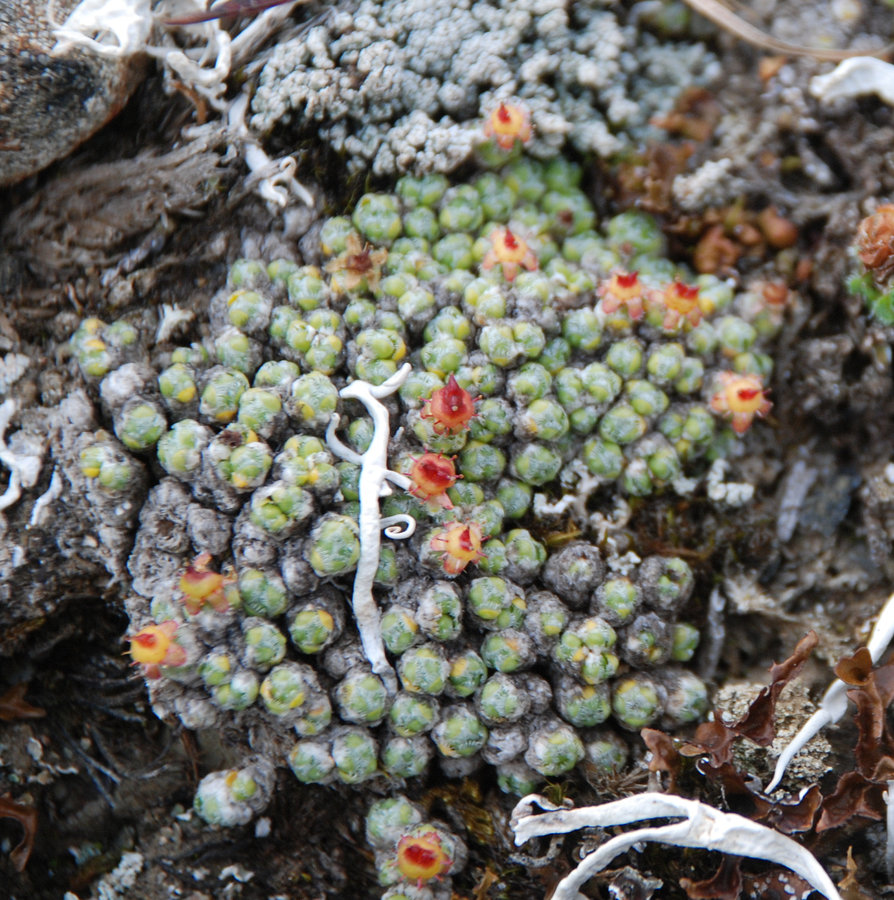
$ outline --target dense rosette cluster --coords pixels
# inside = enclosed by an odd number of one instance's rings
[[[547,547],[536,515],[575,491],[613,499],[687,489],[768,404],[763,392],[772,362],[762,347],[777,327],[757,298],[713,277],[695,278],[664,258],[663,236],[651,218],[628,211],[599,226],[575,166],[559,158],[545,165],[522,157],[467,184],[450,184],[445,177],[403,178],[394,194],[367,194],[350,215],[327,220],[319,231],[320,257],[307,262],[239,260],[206,312],[207,336],[189,346],[150,348],[128,322],[84,321],[71,341],[84,376],[97,388],[110,429],[81,436],[78,475],[110,511],[141,494],[149,472],[155,474],[130,562],[133,658],[147,669],[155,709],[188,725],[245,735],[303,782],[355,784],[379,775],[398,780],[420,775],[436,757],[447,773],[464,774],[483,761],[496,766],[504,789],[523,793],[582,762],[610,771],[626,759],[625,730],[695,721],[707,708],[706,687],[683,666],[697,649],[698,629],[688,622],[693,575],[680,558],[609,559],[587,539]],[[390,423],[388,492],[379,497],[381,520],[416,522],[415,536],[400,542],[386,529],[372,585],[385,650],[399,685],[396,693],[370,668],[351,615],[352,586],[362,558],[361,461],[375,434],[368,408],[340,393],[352,380],[380,386],[409,363],[412,368],[397,392],[383,399]],[[258,805],[260,777],[254,769],[210,782],[198,809],[214,821],[238,821],[243,794]]]

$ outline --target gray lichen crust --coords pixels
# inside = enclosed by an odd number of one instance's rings
[[[669,110],[682,88],[709,82],[717,73],[717,60],[700,45],[662,41],[632,25],[622,25],[608,4],[594,0],[572,3],[562,0],[385,0],[381,3],[363,0],[353,12],[338,10],[300,37],[277,46],[263,70],[252,104],[251,127],[263,134],[286,122],[313,122],[316,134],[349,159],[353,168],[371,168],[374,174],[448,172],[469,159],[475,149],[477,121],[504,100],[519,99],[530,109],[536,135],[529,152],[541,157],[553,156],[568,141],[579,151],[608,157],[646,136],[652,116]]]

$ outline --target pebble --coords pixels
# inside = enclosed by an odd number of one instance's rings
[[[56,42],[47,16],[47,0],[0,0],[0,187],[18,182],[68,154],[120,111],[139,82],[145,69],[145,58],[141,55],[118,58],[102,57],[88,50],[72,49],[57,58],[50,54]],[[56,0],[56,19],[63,22],[77,5],[78,0]]]

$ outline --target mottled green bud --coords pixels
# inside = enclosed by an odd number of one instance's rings
[[[705,716],[710,706],[706,684],[692,672],[676,669],[667,671],[668,677],[665,683],[667,697],[664,706],[665,715],[677,726],[697,721]]]
[[[622,379],[617,373],[601,362],[594,362],[585,367],[580,374],[582,383],[592,401],[600,405],[611,403],[619,394],[622,387]]]
[[[110,493],[122,491],[139,484],[139,464],[130,458],[113,441],[100,439],[97,443],[91,444],[79,453],[79,469],[84,476],[95,481],[102,489]]]
[[[400,692],[394,699],[388,714],[389,721],[395,733],[402,737],[413,737],[431,730],[438,718],[439,708],[438,702],[430,697],[414,693]]]
[[[567,366],[572,354],[572,347],[564,337],[554,337],[547,341],[537,361],[541,365],[551,374],[555,376],[560,371]]]
[[[189,366],[181,363],[177,363],[169,366],[161,372],[158,378],[159,391],[168,408],[175,412],[188,408],[195,400],[197,396],[197,389],[194,370]]]
[[[423,774],[429,766],[433,753],[431,743],[427,737],[395,737],[390,739],[383,745],[381,754],[382,766],[385,772],[394,778],[411,778]]]
[[[580,728],[589,728],[604,722],[611,715],[611,697],[609,685],[604,683],[594,685],[581,683],[564,675],[555,687],[554,695],[559,713],[569,723]]]
[[[335,698],[341,718],[348,722],[373,726],[379,724],[385,716],[388,708],[388,693],[380,678],[372,673],[354,670],[347,675],[338,685],[335,692]]]
[[[442,199],[439,215],[439,223],[445,232],[474,232],[480,228],[484,220],[484,214],[478,192],[470,185],[460,185],[447,189]]]
[[[680,557],[667,557],[653,556],[647,558],[640,567],[639,578],[646,604],[665,617],[675,614],[690,597],[694,587],[694,577],[690,566]]]
[[[335,762],[326,741],[297,741],[287,757],[290,768],[301,783],[326,783],[330,778],[335,768]]]
[[[631,405],[622,402],[610,409],[602,418],[599,425],[599,433],[604,441],[618,445],[625,445],[637,440],[644,435],[648,427],[645,417],[636,411]]]
[[[277,617],[285,611],[288,600],[285,585],[276,573],[255,568],[248,568],[241,571],[238,578],[238,586],[244,610],[250,615],[271,618]]]
[[[528,484],[503,477],[498,483],[496,490],[497,498],[502,506],[506,517],[512,519],[517,519],[524,515],[530,506],[533,498],[533,490]]]
[[[613,626],[620,626],[632,620],[641,605],[642,597],[639,587],[627,577],[619,576],[607,580],[597,589],[594,599],[595,608],[599,615]]]
[[[280,662],[284,657],[286,649],[286,638],[274,624],[264,619],[257,617],[249,617],[242,620],[241,625],[245,647],[243,654],[244,663],[249,667],[261,671],[265,671]]]
[[[331,750],[336,769],[335,773],[340,780],[347,784],[356,784],[374,776],[377,771],[377,762],[378,750],[376,742],[365,729],[347,727],[334,737]]]
[[[420,640],[419,626],[411,609],[393,604],[382,616],[381,625],[383,641],[388,651],[393,654],[398,655],[403,653]]]
[[[292,662],[286,662],[274,667],[263,680],[260,690],[260,695],[265,708],[275,716],[285,716],[301,708],[309,699],[314,690],[316,679],[312,669],[307,666]]]
[[[420,206],[435,207],[442,198],[449,187],[449,181],[443,174],[432,173],[418,177],[406,175],[399,179],[396,185],[396,193],[408,208],[413,209]]]
[[[249,387],[249,381],[242,372],[220,366],[216,366],[209,371],[201,395],[199,410],[201,416],[212,423],[225,424],[235,419],[238,412],[238,404],[242,395]]]
[[[263,286],[269,282],[269,277],[265,266],[260,260],[238,259],[231,266],[228,275],[228,284],[235,288],[243,287],[248,288]]]
[[[481,626],[488,629],[519,628],[523,623],[526,607],[524,592],[519,587],[504,578],[490,576],[474,579],[469,586],[467,598],[468,608]]]
[[[236,670],[237,662],[230,652],[224,648],[216,648],[205,655],[201,660],[198,667],[198,672],[206,688],[211,689],[230,682]]]
[[[326,513],[317,523],[311,532],[304,553],[305,557],[317,575],[324,577],[342,574],[351,571],[355,568],[360,555],[360,546],[357,525],[354,520],[346,516],[334,513]]]
[[[263,296],[256,291],[238,290],[227,299],[227,317],[231,325],[235,328],[250,334],[265,331],[269,322],[272,310],[272,303],[269,298]]]
[[[236,328],[229,328],[218,336],[214,342],[214,347],[216,358],[221,365],[240,372],[247,376],[251,376],[260,365],[262,358],[261,345]]]
[[[700,640],[700,632],[694,625],[687,623],[676,623],[672,629],[672,636],[671,659],[676,662],[689,662],[694,655]]]
[[[437,581],[428,587],[421,596],[416,613],[416,620],[425,635],[434,640],[443,642],[456,639],[462,632],[462,603],[457,585],[446,581]]]
[[[497,767],[497,779],[500,789],[505,793],[521,797],[525,796],[536,791],[544,780],[540,775],[520,760],[515,760]]]
[[[286,258],[277,258],[268,263],[267,268],[267,273],[272,283],[286,283],[289,277],[300,270],[299,266],[294,260]]]
[[[539,443],[531,443],[514,448],[511,464],[511,471],[513,475],[525,483],[534,486],[540,486],[552,480],[557,476],[562,464],[562,458],[560,454],[551,448]]]
[[[505,368],[513,366],[524,354],[524,350],[515,339],[512,327],[508,324],[490,324],[483,327],[479,333],[477,341],[480,349],[495,365]]]
[[[562,324],[563,336],[572,350],[587,353],[592,353],[600,346],[602,335],[602,327],[598,316],[593,309],[587,307],[569,311],[565,317]]]
[[[432,731],[432,738],[441,754],[449,758],[461,758],[471,756],[483,747],[488,737],[488,730],[473,712],[466,706],[456,705],[445,708],[441,720]]]
[[[617,735],[610,731],[604,731],[587,741],[585,745],[586,760],[594,769],[596,774],[602,776],[608,776],[622,771],[627,762],[628,754],[627,744]]]
[[[400,658],[396,669],[404,689],[412,693],[421,693],[436,696],[444,691],[450,671],[450,666],[437,644],[428,643],[407,650]]]
[[[499,673],[490,677],[477,694],[475,701],[477,710],[483,721],[490,726],[499,726],[518,721],[530,711],[531,700],[524,683],[505,674]]]
[[[239,711],[247,708],[253,704],[259,695],[259,681],[254,672],[243,670],[235,673],[230,679],[212,688],[212,697],[215,704],[223,709],[234,711]]]
[[[530,736],[528,749],[525,755],[525,762],[534,770],[547,777],[554,777],[565,774],[575,767],[584,758],[584,749],[582,741],[571,727],[554,719],[535,730]]]
[[[338,390],[326,375],[318,372],[311,372],[294,380],[286,406],[289,416],[301,426],[315,430],[322,430],[327,426],[338,405]]]
[[[133,396],[121,408],[114,417],[114,429],[117,437],[129,450],[140,451],[145,450],[155,445],[167,428],[167,422],[163,411],[158,404]]]
[[[536,657],[535,649],[530,637],[522,631],[515,629],[503,629],[488,635],[482,643],[480,650],[481,656],[488,668],[503,673],[512,673],[529,667],[534,661]]]
[[[283,481],[275,481],[254,491],[250,503],[250,518],[251,522],[275,538],[285,538],[294,532],[301,524],[309,519],[314,511],[313,497],[309,492],[296,485],[289,484]]]
[[[408,829],[420,823],[423,818],[418,808],[409,802],[405,796],[399,794],[375,802],[371,805],[366,817],[366,838],[368,843],[377,848],[391,849]]]
[[[456,697],[467,697],[472,695],[486,680],[488,673],[485,663],[475,651],[469,649],[451,657],[448,680],[447,693]]]
[[[607,244],[625,257],[643,256],[662,257],[666,254],[666,241],[659,225],[653,217],[637,210],[628,210],[608,220],[606,224]]]
[[[726,356],[731,357],[750,350],[757,338],[757,334],[753,326],[737,316],[724,316],[712,323],[716,331],[721,352]]]
[[[288,296],[290,304],[306,312],[319,308],[325,303],[329,296],[329,291],[318,268],[314,266],[303,266],[288,276],[287,281]]]
[[[650,678],[640,673],[615,681],[612,694],[612,708],[615,720],[623,727],[636,732],[654,722],[661,712],[661,703],[656,686]]]
[[[450,373],[455,373],[466,360],[468,355],[467,349],[464,343],[457,339],[444,336],[440,336],[424,345],[420,352],[420,360],[427,370],[433,372],[443,379]]]
[[[516,425],[516,435],[523,440],[530,440],[555,441],[564,436],[570,428],[568,416],[560,404],[551,398],[542,398],[532,401],[529,406],[520,413]]]

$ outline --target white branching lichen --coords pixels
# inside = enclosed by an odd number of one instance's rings
[[[894,65],[877,58],[868,56],[857,56],[843,61],[830,73],[812,78],[809,87],[810,93],[822,102],[827,103],[850,99],[874,93],[880,100],[889,105],[894,105]]]
[[[7,468],[10,474],[6,489],[0,497],[0,511],[7,509],[17,502],[23,490],[34,486],[37,482],[43,462],[44,448],[37,439],[18,431],[17,435],[22,438],[10,445],[5,438],[5,434],[11,420],[17,409],[16,400],[9,398],[0,405],[0,463]]]
[[[391,435],[388,409],[379,401],[398,390],[410,374],[412,366],[407,364],[378,387],[363,381],[354,381],[339,392],[344,399],[357,399],[365,406],[373,421],[374,431],[369,447],[363,454],[359,454],[342,443],[335,434],[340,420],[338,414],[333,414],[326,435],[327,445],[337,457],[361,466],[359,482],[360,511],[359,522],[360,553],[353,586],[352,607],[365,655],[375,673],[382,678],[391,694],[397,693],[396,676],[386,657],[381,631],[379,613],[372,591],[375,574],[379,565],[382,529],[390,539],[407,539],[415,532],[415,521],[409,514],[382,518],[379,505],[380,498],[391,493],[390,482],[407,491],[411,485],[409,477],[388,469],[387,460],[388,446]]]
[[[835,723],[843,717],[847,709],[848,701],[846,693],[850,686],[836,678],[825,692],[816,711],[805,723],[778,758],[772,779],[766,789],[767,794],[772,792],[780,783],[790,762],[826,725]],[[884,605],[867,643],[867,647],[873,664],[877,663],[894,637],[894,594]]]
[[[709,850],[771,862],[790,869],[831,900],[841,900],[841,896],[829,876],[811,853],[789,837],[737,814],[726,813],[700,802],[657,792],[646,792],[597,806],[574,809],[558,807],[539,795],[528,795],[515,806],[511,821],[516,845],[520,846],[532,838],[567,833],[586,828],[600,828],[623,825],[650,819],[683,817],[681,821],[655,827],[640,828],[617,835],[586,855],[576,868],[560,882],[552,896],[552,900],[578,900],[580,887],[591,877],[602,870],[618,855],[646,842]],[[535,805],[546,812],[534,813]]]

